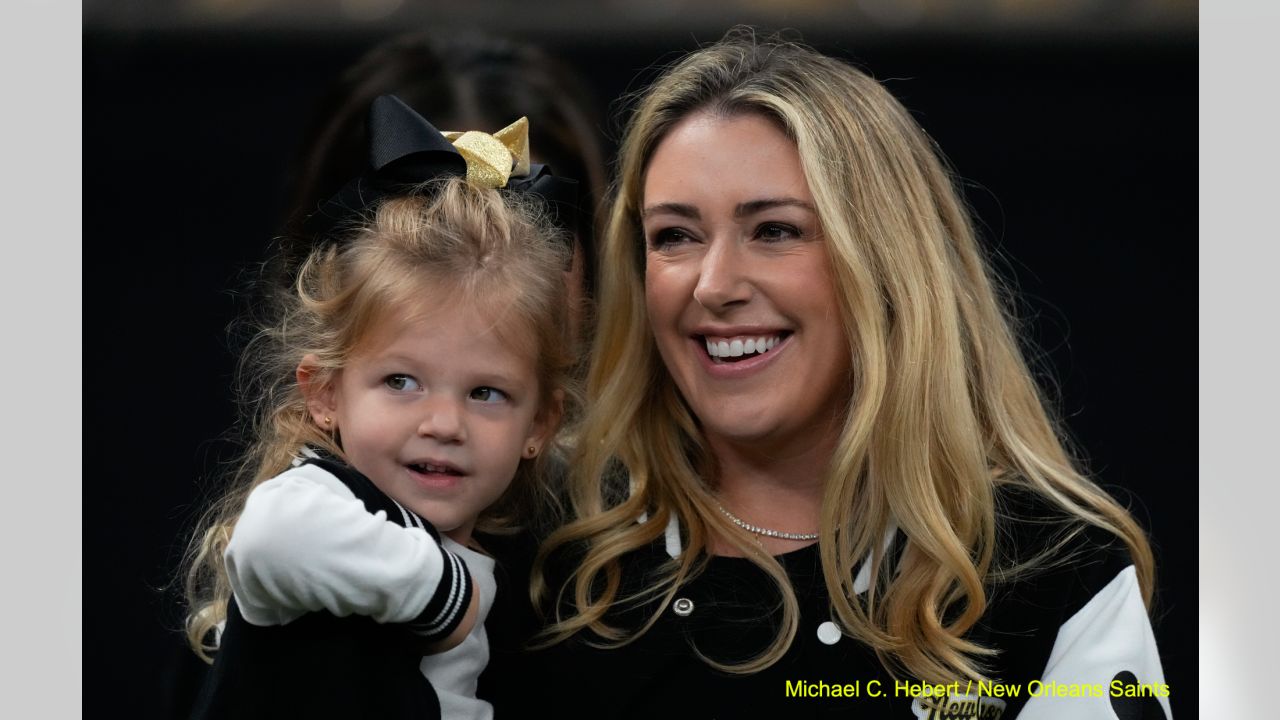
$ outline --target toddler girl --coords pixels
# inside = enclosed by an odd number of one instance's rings
[[[472,531],[536,504],[545,460],[562,412],[571,358],[563,275],[569,250],[527,195],[477,178],[442,136],[395,98],[375,101],[370,123],[373,170],[341,192],[339,232],[309,255],[272,324],[257,334],[243,358],[256,404],[256,441],[242,471],[243,480],[212,513],[189,579],[189,638],[199,654],[216,648],[214,663],[197,702],[196,717],[309,716],[490,717],[492,708],[475,697],[476,681],[489,656],[483,622],[495,592],[493,560],[476,549]],[[514,140],[514,167],[521,171],[521,145]]]

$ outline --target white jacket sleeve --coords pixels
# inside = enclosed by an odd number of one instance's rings
[[[1154,717],[1140,712],[1141,704],[1158,704],[1166,719],[1172,720],[1169,695],[1151,625],[1140,592],[1135,568],[1129,565],[1060,627],[1039,686],[1028,690],[1036,690],[1019,715],[1019,720],[1114,720],[1118,717]],[[1081,696],[1070,691],[1080,687],[1092,689]]]
[[[337,616],[366,615],[381,623],[416,623],[421,634],[434,635],[446,628],[470,595],[469,580],[462,563],[422,528],[403,527],[388,521],[384,512],[370,513],[349,488],[329,472],[314,465],[300,465],[256,487],[250,495],[224,555],[230,582],[242,614],[249,623],[260,626],[285,624],[309,612],[326,610]]]

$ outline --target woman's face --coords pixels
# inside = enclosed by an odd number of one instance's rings
[[[744,444],[765,452],[796,450],[830,434],[850,401],[850,355],[838,308],[821,226],[796,147],[773,122],[756,113],[727,117],[699,112],[679,122],[656,148],[645,176],[641,216],[646,245],[646,303],[656,343],[669,372],[710,439]]]

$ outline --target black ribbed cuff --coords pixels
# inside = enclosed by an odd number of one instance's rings
[[[441,640],[447,637],[456,630],[464,618],[474,590],[472,580],[462,559],[440,545],[443,561],[443,572],[436,592],[419,615],[408,623],[413,631],[432,641]]]

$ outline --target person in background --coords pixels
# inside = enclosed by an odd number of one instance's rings
[[[294,164],[291,199],[291,231],[285,255],[295,261],[306,254],[310,243],[301,225],[321,203],[364,166],[363,121],[371,101],[382,94],[394,94],[442,130],[471,129],[493,133],[522,116],[529,119],[532,160],[550,166],[557,176],[579,180],[579,193],[573,218],[564,218],[576,233],[575,251],[570,272],[570,301],[578,317],[594,286],[596,208],[604,192],[606,173],[598,110],[587,85],[572,68],[535,45],[473,32],[420,32],[398,36],[377,45],[343,73],[318,103]]]

